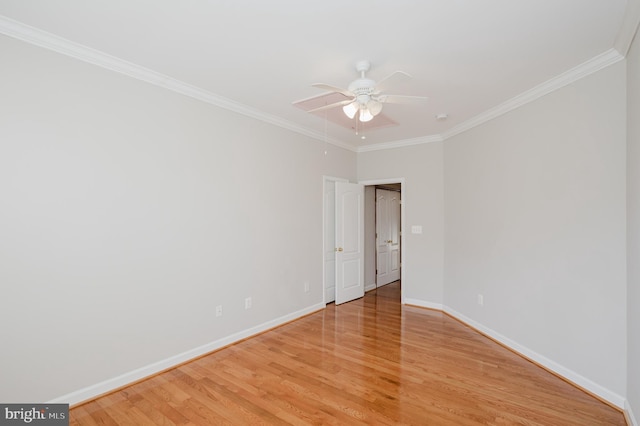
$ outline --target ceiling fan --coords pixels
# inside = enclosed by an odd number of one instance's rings
[[[427,101],[428,97],[385,94],[382,90],[382,83],[399,74],[411,77],[410,75],[402,71],[396,71],[383,79],[377,83],[373,79],[366,78],[365,73],[370,70],[370,61],[363,60],[356,63],[356,70],[360,73],[360,77],[349,84],[348,89],[344,89],[330,85],[321,83],[312,84],[311,86],[333,92],[340,93],[348,98],[344,100],[310,110],[307,112],[315,112],[337,107],[342,106],[344,114],[352,120],[357,114],[360,122],[367,122],[371,120],[382,111],[383,103],[408,103]]]

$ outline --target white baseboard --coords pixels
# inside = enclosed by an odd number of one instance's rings
[[[630,405],[629,404],[627,400],[625,400],[624,409],[624,413],[626,421],[629,426],[640,426],[636,420]]]
[[[621,409],[625,409],[625,399],[616,393],[609,390],[571,370],[506,337],[450,308],[445,306],[443,311],[455,318],[497,341],[509,348],[549,370],[615,406]]]
[[[372,290],[376,289],[377,287],[376,283],[371,284],[367,285],[364,288],[365,293]]]
[[[66,403],[73,405],[90,400],[102,395],[169,369],[206,354],[291,321],[325,308],[325,303],[320,303],[239,332],[204,345],[151,364],[126,373],[121,375],[53,399],[48,403]]]
[[[53,399],[48,403],[66,403],[73,405],[92,399],[176,366],[221,348],[309,314],[325,308],[325,304],[320,303],[217,340],[207,344],[176,355],[104,381]],[[619,395],[564,367],[467,317],[460,313],[444,305],[417,299],[405,298],[403,302],[405,304],[443,311],[515,351],[614,405],[624,410],[627,421],[631,426],[639,426],[627,401]]]
[[[425,308],[438,310],[443,311],[444,306],[441,304],[420,300],[418,299],[406,298],[403,300],[403,304],[412,305]]]
[[[406,298],[401,302],[404,304],[438,310],[442,311],[477,330],[516,352],[580,387],[619,408],[625,410],[625,416],[628,416],[628,421],[631,426],[640,426],[636,422],[630,407],[624,398],[616,393],[609,390],[567,368],[506,337],[487,327],[471,319],[449,307],[443,304],[435,303],[417,299]]]

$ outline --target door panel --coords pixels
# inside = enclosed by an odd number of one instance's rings
[[[360,285],[360,266],[358,260],[350,260],[342,263],[342,273],[341,280],[342,284],[341,288],[347,290],[351,290],[352,288]]]
[[[336,232],[335,241],[336,293],[335,298],[336,304],[344,303],[364,296],[364,185],[336,182],[335,193],[335,226]]]
[[[381,286],[400,279],[400,192],[378,189],[376,191],[376,256],[377,264],[376,285]]]
[[[400,279],[400,254],[401,222],[400,224],[401,207],[400,192],[391,192],[389,199],[389,233],[391,242],[389,248],[391,254],[390,256],[389,277],[392,282]]]
[[[389,220],[388,195],[389,191],[376,189],[376,268],[377,272],[376,279],[376,285],[380,286],[390,282],[388,276],[389,272],[389,237],[389,228],[388,224]]]

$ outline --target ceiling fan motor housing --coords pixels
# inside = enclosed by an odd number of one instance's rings
[[[375,89],[375,80],[365,78],[361,78],[354,81],[349,85],[348,90],[354,94],[359,104],[364,105],[368,103]]]

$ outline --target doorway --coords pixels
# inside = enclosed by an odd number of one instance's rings
[[[405,218],[406,204],[404,197],[405,178],[391,178],[389,179],[381,179],[360,181],[365,187],[365,290],[369,291],[378,288],[378,274],[380,270],[378,266],[377,243],[392,240],[388,247],[394,246],[393,256],[398,256],[392,261],[396,264],[386,269],[397,269],[400,282],[400,302],[404,304],[404,290],[408,284],[405,279],[406,273],[405,259],[408,253],[404,239],[406,222]],[[379,231],[376,239],[376,188],[392,191],[395,195],[399,209],[398,217],[399,229],[393,237],[384,238]]]
[[[394,191],[400,194],[400,230],[397,241],[399,246],[398,254],[399,258],[399,272],[401,284],[400,297],[400,302],[404,303],[405,274],[407,249],[403,243],[403,238],[405,234],[405,213],[406,207],[403,198],[404,178],[369,180],[359,182],[365,189],[364,217],[364,291],[369,291],[377,288],[376,277],[376,264],[375,187],[380,186],[394,189]],[[335,279],[335,222],[334,217],[335,182],[347,182],[346,179],[327,176],[323,176],[323,188],[324,195],[323,210],[323,300],[326,305],[334,301],[336,288]]]

